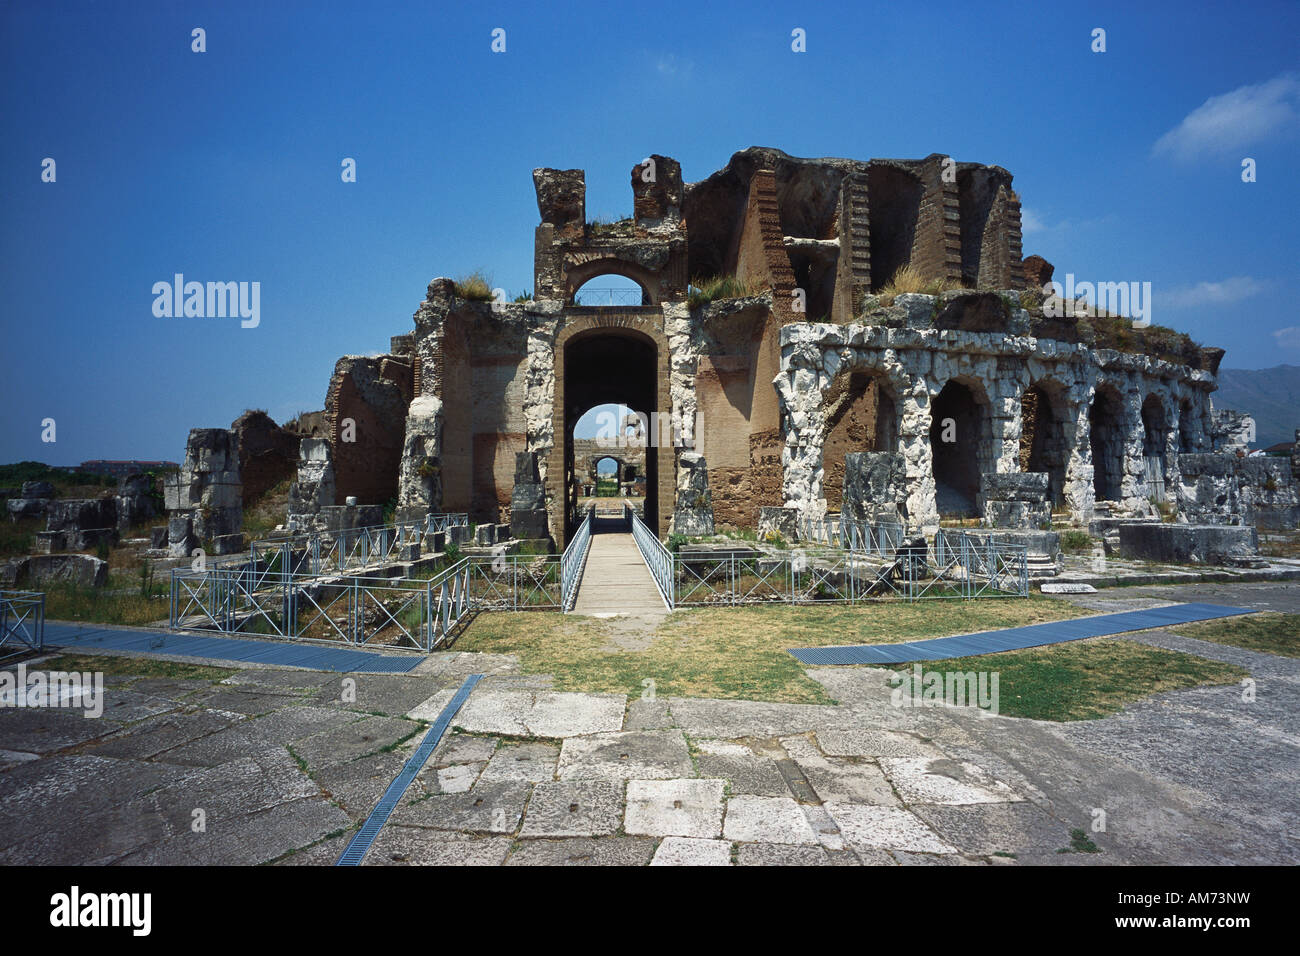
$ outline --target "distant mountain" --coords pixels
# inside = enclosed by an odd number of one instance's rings
[[[1270,368],[1254,370],[1220,368],[1218,380],[1219,388],[1212,395],[1212,403],[1219,409],[1232,409],[1250,414],[1256,420],[1257,448],[1264,448],[1280,442],[1289,442],[1295,440],[1295,430],[1300,427],[1300,366],[1280,365]]]

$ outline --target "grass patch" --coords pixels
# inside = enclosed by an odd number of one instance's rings
[[[1075,617],[1085,612],[1067,603],[1039,597],[1025,599],[813,607],[767,606],[677,611],[660,625],[646,650],[610,649],[610,623],[551,612],[479,615],[456,643],[453,650],[518,654],[523,672],[554,675],[556,690],[623,693],[639,698],[647,678],[654,681],[656,695],[810,703],[834,703],[822,686],[809,678],[787,648],[818,644],[887,643]]]
[[[1120,711],[1127,704],[1155,693],[1200,686],[1234,684],[1249,673],[1240,667],[1122,639],[1098,638],[1014,651],[924,663],[922,668],[946,671],[995,671],[999,673],[999,711],[1001,715],[1058,721],[1098,719]],[[892,667],[896,670],[911,671],[911,663]]]
[[[41,664],[43,670],[97,672],[110,676],[129,676],[148,678],[195,679],[218,681],[235,674],[236,670],[149,658],[100,655],[58,655]]]
[[[1074,852],[1091,853],[1097,853],[1101,851],[1082,828],[1075,828],[1070,831],[1071,842],[1070,846],[1059,849],[1055,852],[1061,854]]]
[[[903,294],[922,294],[936,296],[948,291],[954,291],[962,288],[961,284],[947,279],[937,279],[927,277],[911,264],[907,263],[901,266],[883,288],[876,294],[878,304],[886,307],[892,305],[896,297]]]
[[[459,277],[454,282],[455,294],[461,298],[471,301],[493,301],[493,289],[491,278],[480,271],[475,271],[465,276]]]
[[[137,589],[129,593],[109,593],[105,590],[66,583],[52,583],[45,589],[45,613],[47,618],[55,620],[78,621],[124,625],[139,625],[155,623],[167,617],[168,609],[166,600],[143,597]]]
[[[692,278],[688,292],[688,304],[691,309],[719,300],[744,297],[762,294],[767,290],[767,285],[757,278],[742,280],[730,275],[721,275],[704,278]]]
[[[1092,539],[1086,530],[1068,529],[1060,532],[1060,548],[1066,552],[1078,552],[1092,550]]]
[[[1169,629],[1180,635],[1248,650],[1290,657],[1300,657],[1300,615],[1274,612],[1260,612],[1254,614],[1182,625]]]

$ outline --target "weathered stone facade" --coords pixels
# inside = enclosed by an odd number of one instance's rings
[[[647,418],[650,435],[636,474],[645,478],[644,518],[659,532],[701,533],[715,524],[789,529],[795,516],[834,514],[905,521],[912,531],[933,531],[944,518],[980,519],[986,527],[1046,535],[1052,523],[1153,517],[1184,499],[1180,461],[1215,450],[1226,430],[1210,426],[1220,350],[1200,347],[1170,330],[1137,328],[1116,316],[1044,312],[1038,289],[1054,272],[1042,257],[1022,258],[1019,199],[1008,171],[935,154],[920,160],[799,159],[773,149],[751,147],[702,182],[684,184],[678,162],[656,154],[631,169],[632,216],[614,223],[588,222],[583,170],[533,170],[540,221],[535,233],[534,290],[527,302],[485,301],[445,277],[430,282],[410,333],[394,336],[388,356],[341,358],[327,392],[325,447],[303,445],[290,511],[310,521],[349,496],[376,505],[396,496],[400,515],[466,511],[481,526],[518,522],[529,538],[545,527],[561,545],[580,521],[579,500],[590,488],[595,452],[573,436],[578,418],[598,405],[622,405]],[[577,292],[591,279],[613,274],[640,286],[640,303],[622,306],[583,306]],[[937,294],[909,293],[893,285],[905,265]]]

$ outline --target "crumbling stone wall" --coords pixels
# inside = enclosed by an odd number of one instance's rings
[[[282,428],[264,411],[248,410],[231,424],[231,432],[238,449],[244,508],[248,507],[281,482],[292,479],[296,471],[300,437]]]
[[[344,497],[355,496],[361,504],[383,504],[397,495],[406,414],[414,389],[412,360],[403,356],[385,355],[381,356],[346,356],[338,360],[327,393],[326,410],[334,459],[337,500],[329,504],[341,504]]]
[[[190,553],[201,544],[209,544],[217,554],[237,552],[242,544],[242,486],[239,468],[238,448],[230,429],[199,428],[190,430],[184,462],[179,471],[164,480],[164,501],[169,514],[168,544],[173,555],[182,556]]]

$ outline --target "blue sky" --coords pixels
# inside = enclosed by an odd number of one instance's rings
[[[63,465],[89,458],[179,458],[189,427],[226,425],[248,407],[266,408],[277,420],[320,407],[337,356],[386,350],[389,336],[406,332],[430,278],[482,269],[512,293],[532,286],[532,242],[537,213],[530,172],[537,165],[587,170],[589,217],[630,213],[629,169],[652,151],[678,158],[688,181],[706,177],[742,147],[767,144],[799,156],[921,157],[933,152],[1009,168],[1025,207],[1025,246],[1080,279],[1153,282],[1154,320],[1228,349],[1226,367],[1300,364],[1300,317],[1296,317],[1300,8],[1298,4],[811,4],[739,2],[626,4],[42,3],[9,0],[0,13],[3,245],[0,249],[5,361],[0,394],[0,462],[32,458]],[[151,286],[179,272],[196,281],[260,281],[261,324],[245,330],[237,319],[155,318]],[[342,158],[357,160],[357,183],[340,181]],[[1256,159],[1258,182],[1241,182],[1241,159]],[[56,419],[57,443],[41,443],[42,419]],[[191,52],[192,28],[206,30],[207,53]],[[806,30],[807,53],[791,52],[792,29]],[[56,160],[56,182],[41,182],[43,158]],[[1090,51],[1096,27],[1106,29],[1106,53]],[[490,51],[496,27],[506,30],[506,52]]]

